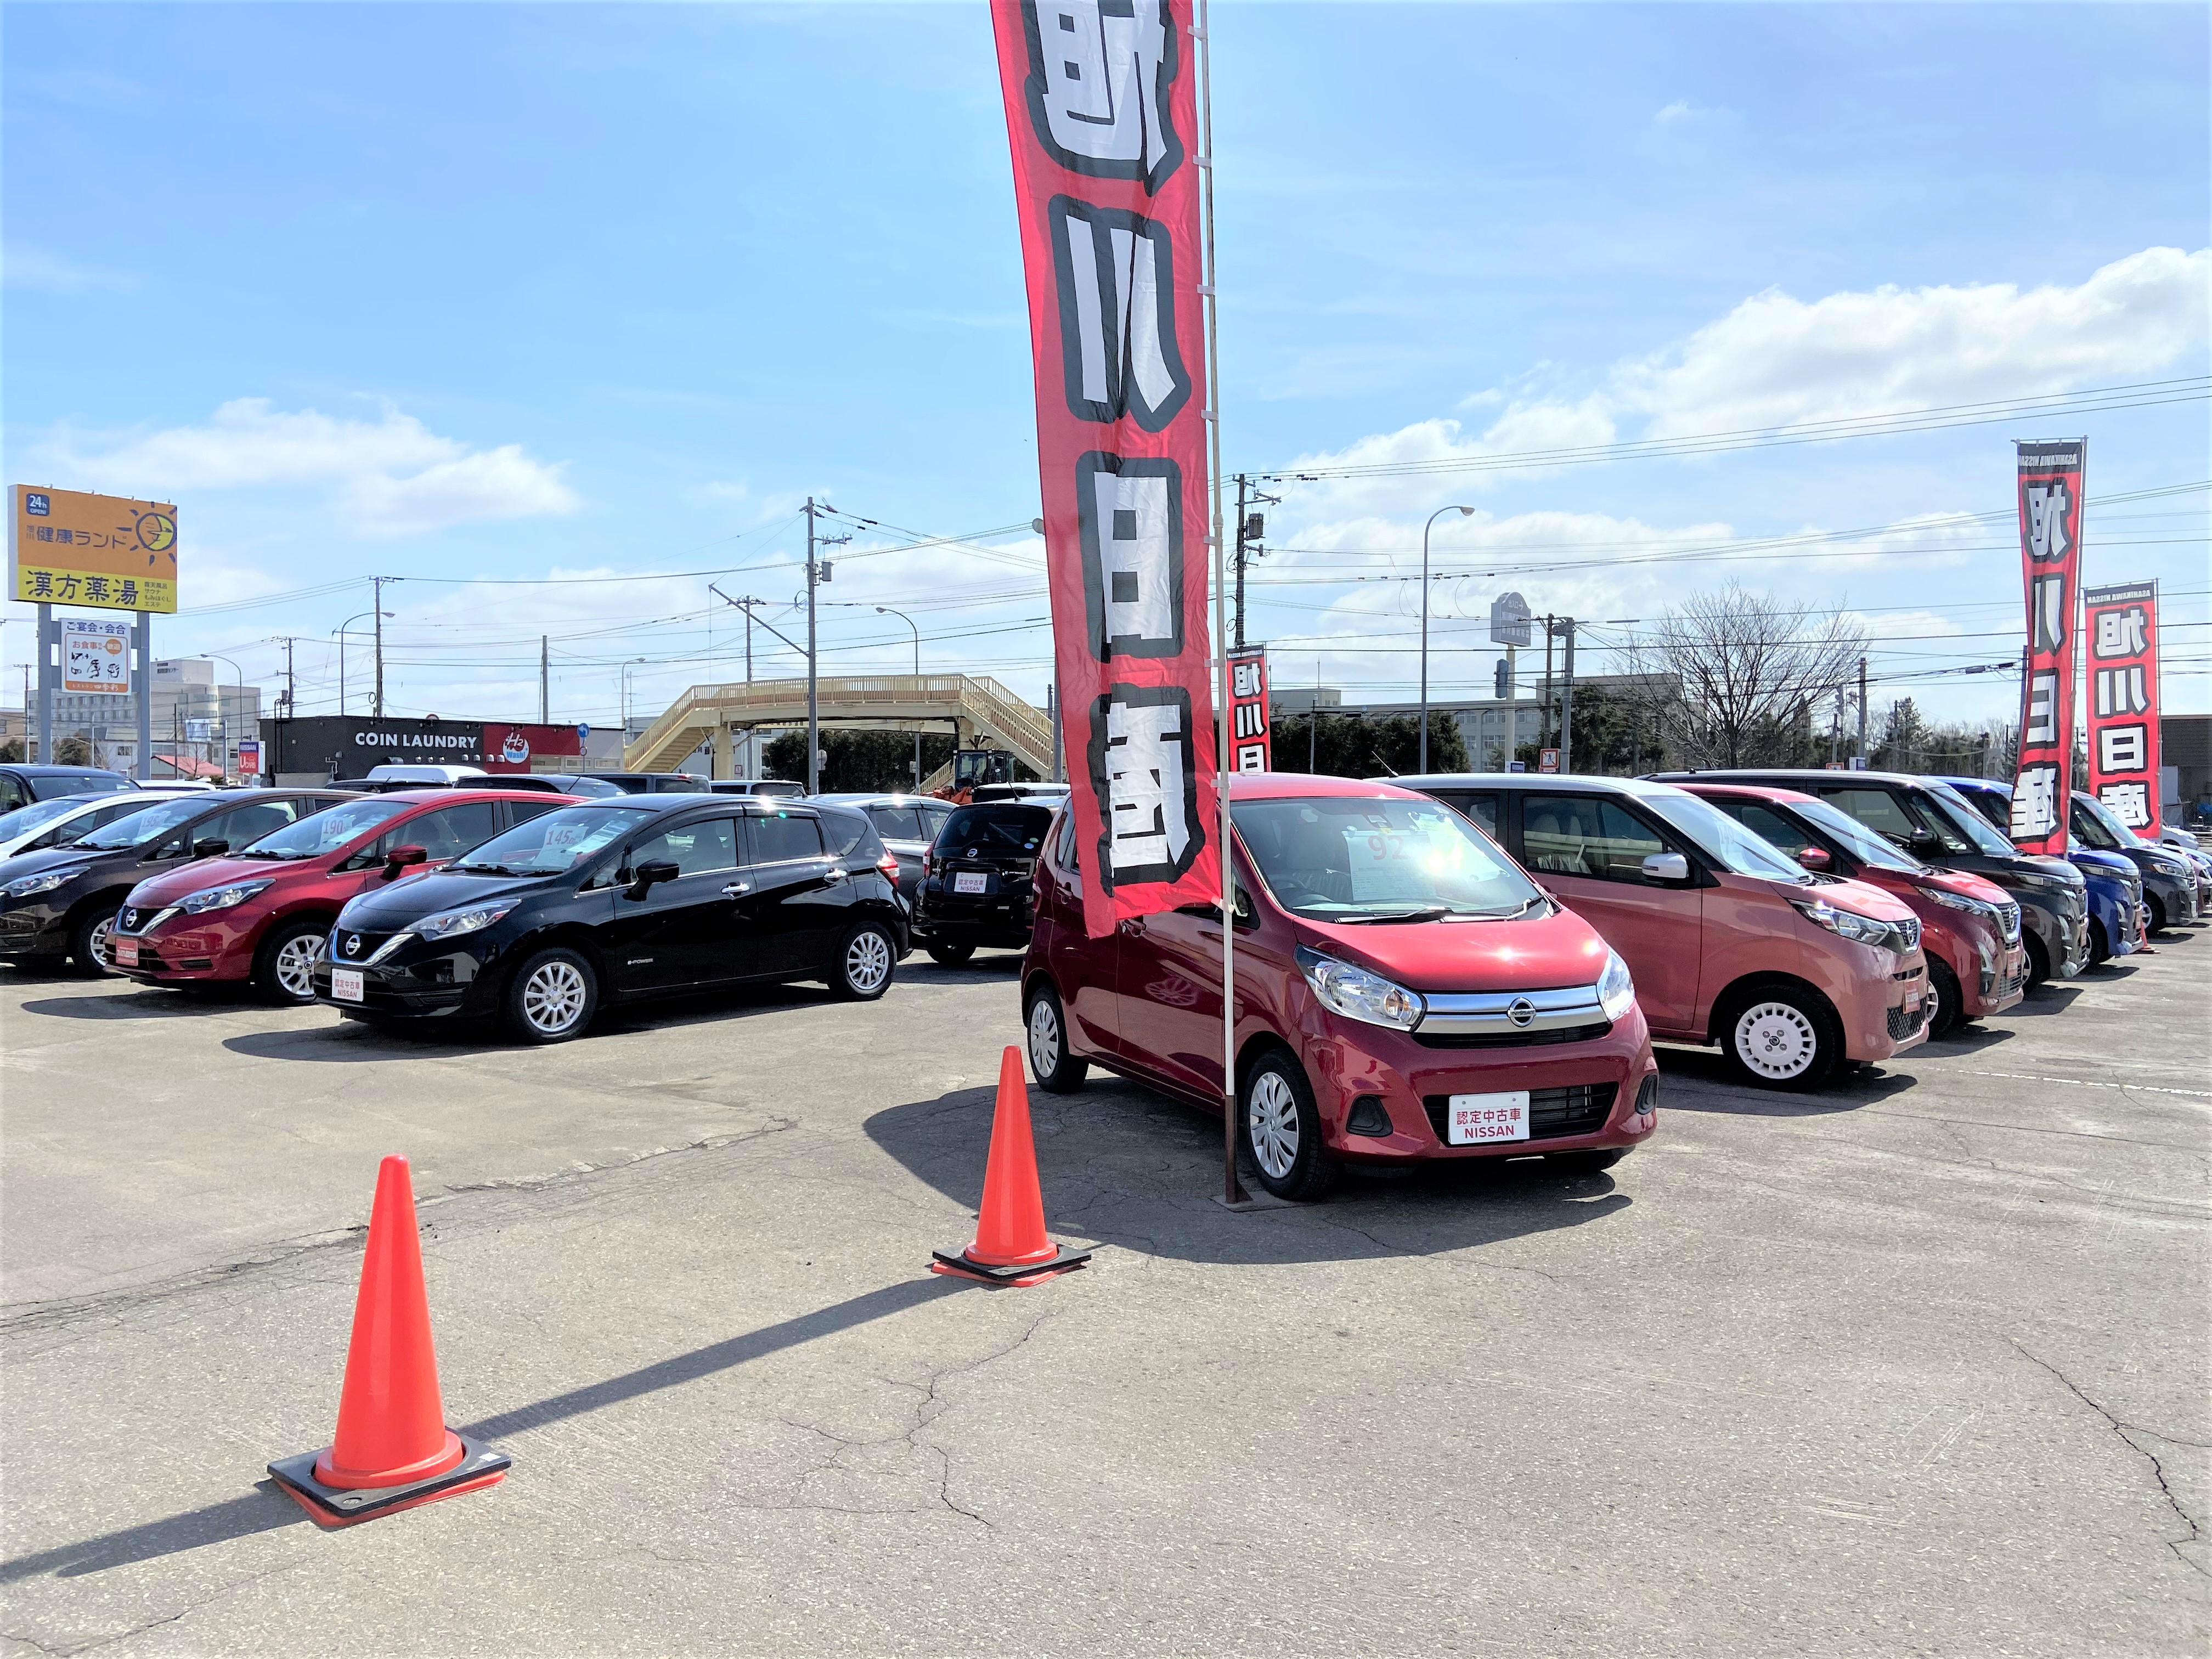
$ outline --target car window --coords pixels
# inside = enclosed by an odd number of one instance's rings
[[[24,805],[0,816],[0,841],[11,840],[23,836],[63,815],[77,811],[82,803],[64,798]],[[81,815],[74,826],[81,832],[105,821],[99,817],[100,808]],[[115,810],[118,814],[125,808],[118,803]]]
[[[983,856],[1006,856],[1035,852],[1051,821],[1052,809],[1032,805],[1007,802],[974,805],[955,810],[939,835],[947,851],[975,854]]]
[[[921,836],[919,810],[914,807],[884,805],[866,808],[867,816],[881,836],[915,841]]]
[[[253,855],[283,860],[316,858],[350,842],[407,810],[405,803],[383,798],[371,797],[346,802],[269,832],[251,846]],[[246,852],[246,847],[234,844],[234,852]]]
[[[692,821],[647,837],[629,847],[624,861],[633,872],[647,862],[663,861],[675,864],[680,874],[687,876],[734,869],[738,864],[735,818],[728,817],[712,817]]]
[[[1477,823],[1493,840],[1498,839],[1500,797],[1494,793],[1455,793],[1438,797]]]
[[[490,837],[496,829],[495,804],[489,802],[463,803],[426,813],[399,826],[393,832],[403,843],[423,846],[428,860],[434,862],[448,860]]]
[[[1240,802],[1232,806],[1232,823],[1263,881],[1282,908],[1312,920],[1358,921],[1425,912],[1493,916],[1517,914],[1540,898],[1534,885],[1456,813],[1436,802],[1403,798],[1321,797]]]
[[[270,800],[240,806],[193,831],[193,841],[213,839],[224,840],[231,849],[240,850],[265,836],[292,823],[301,817],[300,802],[290,800]]]
[[[1869,829],[1900,844],[1910,841],[1917,826],[1905,811],[1900,802],[1887,790],[1863,788],[1822,789],[1822,797]]]
[[[597,856],[621,836],[644,825],[655,815],[645,808],[570,805],[561,807],[518,824],[468,853],[458,867],[532,876],[558,874]]]
[[[1755,802],[1723,799],[1709,802],[1719,811],[1793,858],[1815,844],[1810,836],[1789,818],[1771,807]]]
[[[558,809],[559,803],[550,800],[536,801],[513,801],[507,803],[510,824],[520,824],[546,813]]]
[[[1677,849],[1615,802],[1597,795],[1531,795],[1524,797],[1522,842],[1526,862],[1532,870],[1607,880],[1642,883],[1644,858]]]
[[[868,815],[860,810],[824,805],[819,808],[821,827],[830,854],[839,858],[856,857],[872,862],[884,856],[881,841]]]
[[[77,846],[101,850],[137,847],[174,830],[179,824],[207,811],[207,802],[202,799],[173,797],[125,815],[81,839]]]
[[[813,816],[775,813],[748,817],[744,823],[749,842],[749,861],[757,865],[822,858],[824,849],[820,827]]]
[[[19,781],[11,775],[0,774],[0,810],[12,811],[23,805],[27,799],[27,793]]]

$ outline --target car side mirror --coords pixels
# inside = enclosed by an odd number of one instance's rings
[[[1662,853],[1647,856],[1642,862],[1642,873],[1645,882],[1656,884],[1686,884],[1692,877],[1686,856],[1678,853]]]
[[[1924,829],[1916,830],[1906,837],[1905,844],[1907,849],[1923,857],[1932,853],[1940,853],[1942,849],[1942,843],[1938,836]]]
[[[675,879],[682,873],[677,864],[669,860],[650,860],[635,866],[630,872],[629,896],[641,899],[653,884]]]
[[[420,845],[406,844],[392,848],[386,854],[383,871],[384,879],[390,881],[397,878],[404,869],[426,864],[428,860],[427,848]]]
[[[1829,872],[1832,868],[1833,861],[1831,855],[1825,848],[1808,845],[1798,852],[1797,861],[1806,869],[1818,872]]]
[[[191,855],[196,859],[214,857],[226,854],[229,849],[229,843],[227,840],[219,838],[204,838],[192,842]]]

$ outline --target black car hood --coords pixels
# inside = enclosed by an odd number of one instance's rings
[[[368,889],[348,903],[342,914],[342,924],[347,927],[380,933],[398,931],[423,917],[442,911],[483,903],[510,895],[519,897],[536,893],[565,890],[565,885],[554,878],[522,878],[477,874],[436,872]]]
[[[89,850],[75,848],[55,848],[22,853],[0,861],[0,884],[24,876],[65,866],[86,870],[105,860],[121,858],[134,860],[136,849],[125,848]]]

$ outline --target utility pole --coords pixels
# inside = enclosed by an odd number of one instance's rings
[[[1540,750],[1552,745],[1547,742],[1553,731],[1553,644],[1555,617],[1547,613],[1542,619],[1546,635],[1546,659],[1540,703],[1537,745]]]
[[[805,775],[808,795],[818,793],[819,729],[817,694],[815,535],[815,503],[811,495],[805,502],[806,530],[805,571],[807,610],[807,744]]]
[[[374,715],[380,722],[384,716],[384,661],[382,649],[381,623],[385,615],[381,605],[381,586],[388,578],[373,577],[374,624]]]
[[[1867,763],[1868,745],[1867,658],[1863,654],[1858,659],[1858,692],[1857,753],[1860,768],[1863,769]]]
[[[550,725],[550,661],[549,636],[541,634],[539,725]]]
[[[1572,708],[1575,668],[1576,620],[1570,617],[1562,620],[1565,634],[1564,662],[1564,683],[1561,699],[1559,748],[1560,751],[1559,772],[1563,775],[1571,772],[1571,751]]]

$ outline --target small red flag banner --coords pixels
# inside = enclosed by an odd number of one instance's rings
[[[2158,689],[2157,588],[2154,580],[2087,591],[2083,595],[2087,659],[2088,714],[2087,734],[2088,789],[2116,818],[2152,840],[2159,834],[2161,790]]]
[[[2018,443],[2018,495],[2027,617],[2019,750],[2010,825],[2011,836],[2024,851],[2063,858],[2067,853],[2075,652],[2075,641],[2086,440]]]
[[[1056,679],[1064,719],[1088,933],[1103,937],[1121,920],[1218,899],[1216,746],[1206,615],[1208,538],[1194,74],[1187,10],[1168,0],[992,0],[1012,163],[1032,336],[1040,466]]]
[[[1237,772],[1261,772],[1272,769],[1272,743],[1269,694],[1265,647],[1247,647],[1232,649],[1228,654],[1231,703],[1231,734],[1233,764]]]

